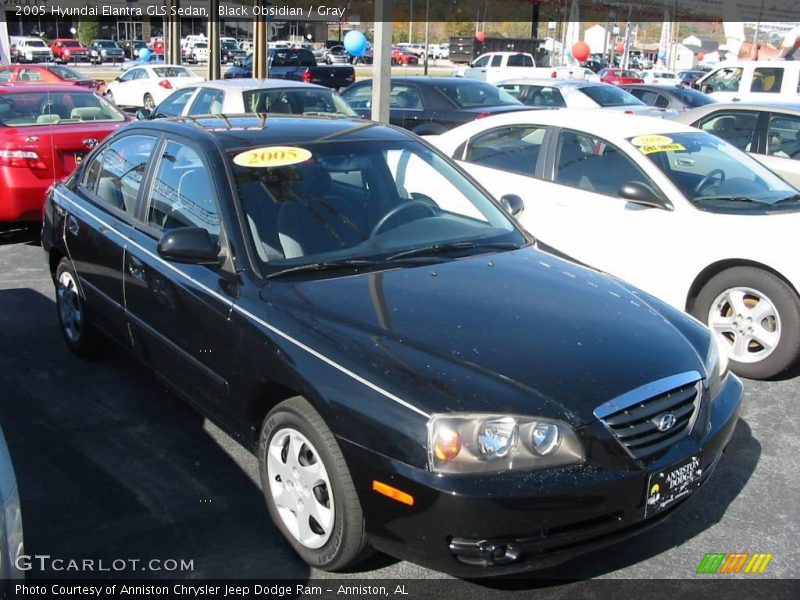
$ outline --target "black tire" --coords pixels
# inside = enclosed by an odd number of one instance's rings
[[[697,318],[708,325],[712,306],[726,291],[741,288],[752,290],[772,304],[777,314],[777,319],[768,317],[760,322],[762,326],[775,328],[779,325],[780,331],[777,343],[772,350],[761,359],[752,362],[736,360],[735,355],[730,358],[730,367],[733,372],[744,377],[755,379],[766,379],[780,374],[795,364],[800,356],[800,299],[797,294],[784,280],[772,273],[755,267],[734,267],[721,272],[710,279],[700,292],[691,312]],[[759,302],[755,295],[745,295],[745,304],[750,303],[755,307]],[[747,345],[748,352],[758,352],[759,344],[755,342]],[[729,339],[735,339],[735,334],[723,334]]]
[[[90,311],[78,285],[78,279],[67,258],[62,258],[57,267],[55,275],[56,295],[56,303],[61,331],[67,345],[74,354],[82,358],[93,358],[98,356],[104,345],[104,340],[101,333],[93,326]],[[71,285],[67,285],[67,280],[71,280]],[[73,314],[72,318],[67,316]]]
[[[143,107],[148,110],[153,111],[156,106],[154,100],[150,94],[148,93],[144,95],[143,102]]]
[[[298,396],[289,399],[276,406],[264,419],[261,430],[258,451],[259,468],[265,500],[272,520],[297,553],[310,565],[323,570],[334,571],[349,567],[363,559],[368,552],[364,519],[359,500],[344,458],[334,436],[316,410],[303,398]],[[317,549],[309,548],[293,536],[280,516],[271,491],[267,454],[274,436],[285,433],[288,429],[300,432],[312,444],[328,475],[333,494],[333,521],[332,528],[326,543]]]

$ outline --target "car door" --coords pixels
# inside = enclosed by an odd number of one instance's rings
[[[142,180],[157,141],[155,136],[136,133],[116,138],[90,157],[80,174],[65,223],[64,241],[89,307],[97,307],[93,316],[107,333],[125,345],[129,345],[124,306],[122,271],[126,241],[134,230],[135,216],[138,211]]]
[[[796,187],[800,188],[800,115],[773,112],[768,114],[765,125],[766,131],[764,142],[759,148],[760,153],[752,155],[757,159]]]
[[[719,68],[703,78],[699,84],[701,91],[707,93],[716,100],[720,102],[728,102],[741,99],[741,94],[751,85],[751,79],[748,74],[746,77],[745,70],[741,67],[734,67],[732,66]]]
[[[622,278],[648,290],[658,290],[662,287],[659,278],[669,270],[673,257],[669,250],[679,234],[672,230],[675,213],[657,208],[645,207],[618,197],[619,188],[629,180],[647,184],[657,193],[665,195],[635,160],[618,147],[601,138],[568,129],[554,130],[547,149],[548,159],[543,175],[548,186],[526,200],[526,206],[519,222],[545,243],[584,263]]]
[[[725,140],[743,151],[753,152],[760,147],[759,134],[763,127],[759,127],[759,119],[760,111],[754,110],[724,109],[710,113],[697,121],[692,125]]]
[[[225,96],[225,92],[219,89],[207,88],[201,88],[193,99],[191,104],[186,113],[188,115],[198,115],[219,114],[223,112],[222,108]]]
[[[492,55],[485,55],[480,57],[471,63],[470,66],[465,69],[464,73],[464,77],[475,79],[484,80],[486,79],[486,70],[489,64]]]
[[[135,96],[139,96],[141,91],[141,81],[135,81],[142,78],[145,74],[143,69],[134,67],[125,72],[117,81],[112,90],[114,101],[118,106],[129,106],[133,105]]]
[[[187,139],[166,139],[157,152],[147,195],[148,201],[140,214],[142,226],[134,232],[124,261],[124,285],[127,313],[134,334],[137,352],[147,364],[205,410],[214,412],[224,404],[229,392],[230,363],[232,359],[228,351],[229,321],[234,295],[219,267],[171,262],[161,258],[157,249],[160,237],[166,232],[180,227],[201,227],[224,247],[225,241],[219,208],[219,187],[215,182],[225,181],[227,177],[219,162],[207,157]]]

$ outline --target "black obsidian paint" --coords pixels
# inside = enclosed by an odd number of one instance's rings
[[[266,126],[230,127],[218,120],[138,122],[121,129],[83,162],[82,169],[107,145],[127,134],[190,141],[200,150],[219,199],[223,232],[219,238],[229,260],[222,266],[172,262],[158,256],[158,239],[143,224],[145,193],[126,211],[104,209],[83,189],[83,169],[48,195],[42,241],[52,267],[69,256],[96,323],[109,335],[151,367],[159,377],[248,448],[256,450],[261,421],[274,404],[300,394],[312,404],[335,435],[355,484],[371,543],[380,550],[462,576],[490,575],[555,564],[586,550],[616,541],[661,522],[673,507],[645,518],[650,476],[698,456],[704,483],[723,453],[736,423],[743,387],[732,374],[715,380],[705,367],[711,336],[697,321],[618,281],[537,249],[522,231],[511,232],[523,244],[518,250],[466,253],[456,259],[269,278],[256,264],[229,160],[229,149],[307,143],[324,137],[338,142],[417,139],[403,130],[351,120],[275,117]],[[453,412],[528,415],[558,420],[572,427],[584,450],[581,463],[549,469],[451,475],[433,472],[429,463],[427,429],[429,415]],[[684,435],[643,458],[635,458],[601,419],[598,407],[639,394],[629,411],[677,392],[654,385],[686,373],[696,390],[692,420]],[[399,503],[371,490],[376,479],[413,495],[413,507]],[[141,190],[148,190],[153,168],[144,169]]]

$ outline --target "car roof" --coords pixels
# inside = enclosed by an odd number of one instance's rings
[[[459,77],[416,76],[401,76],[397,77],[391,77],[391,83],[417,83],[433,85],[437,84],[458,83],[489,85],[493,85],[483,81],[474,79]],[[372,79],[367,79],[356,82],[361,84],[361,81],[372,81]]]
[[[401,128],[356,118],[290,115],[261,115],[246,114],[193,117],[183,117],[160,119],[153,121],[135,121],[123,130],[149,130],[159,134],[166,132],[189,137],[196,140],[219,144],[225,149],[246,148],[279,144],[296,144],[332,141],[340,142],[376,140],[414,141],[416,137]]]
[[[475,126],[483,130],[488,125],[496,126],[526,124],[561,127],[608,139],[617,139],[649,134],[664,134],[686,132],[696,132],[697,130],[687,125],[663,118],[643,116],[599,109],[568,109],[559,109],[518,111],[491,116],[462,126],[452,131]],[[602,111],[602,116],[598,117],[598,111]],[[440,137],[447,138],[447,132]]]
[[[204,82],[201,87],[210,88],[226,91],[234,91],[232,90],[246,91],[258,89],[286,89],[290,88],[311,89],[330,89],[323,86],[297,81],[281,79],[267,79],[241,78],[243,79],[219,80],[213,80]]]
[[[795,114],[800,116],[800,102],[790,103],[792,102],[718,102],[714,104],[708,105],[708,109],[715,111],[727,109],[746,110],[753,110],[768,111],[777,110],[788,113]]]
[[[507,84],[520,85],[545,85],[550,87],[563,88],[567,87],[578,88],[594,86],[602,86],[619,87],[611,85],[604,82],[587,80],[569,79],[549,78],[541,77],[543,78],[516,78],[499,81],[497,85]]]

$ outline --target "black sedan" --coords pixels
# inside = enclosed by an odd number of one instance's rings
[[[487,83],[470,79],[446,77],[392,77],[391,81],[390,112],[390,122],[420,135],[435,135],[472,120],[504,112],[530,109],[505,91]],[[366,118],[371,117],[372,95],[372,80],[362,80],[350,86],[342,92],[342,96],[359,115]]]
[[[646,104],[656,107],[681,112],[702,106],[717,103],[713,98],[697,90],[685,85],[659,84],[628,84],[619,86]]]
[[[617,280],[540,251],[510,216],[523,208],[518,196],[492,200],[449,160],[413,135],[396,128],[363,121],[314,117],[250,116],[131,123],[97,146],[68,181],[56,184],[48,194],[42,238],[56,288],[58,316],[66,343],[78,356],[94,357],[108,337],[127,349],[169,386],[257,455],[268,513],[297,553],[316,568],[339,570],[360,560],[368,546],[457,575],[491,575],[548,565],[657,525],[708,479],[728,443],[737,420],[742,389],[706,328],[687,316]]]

